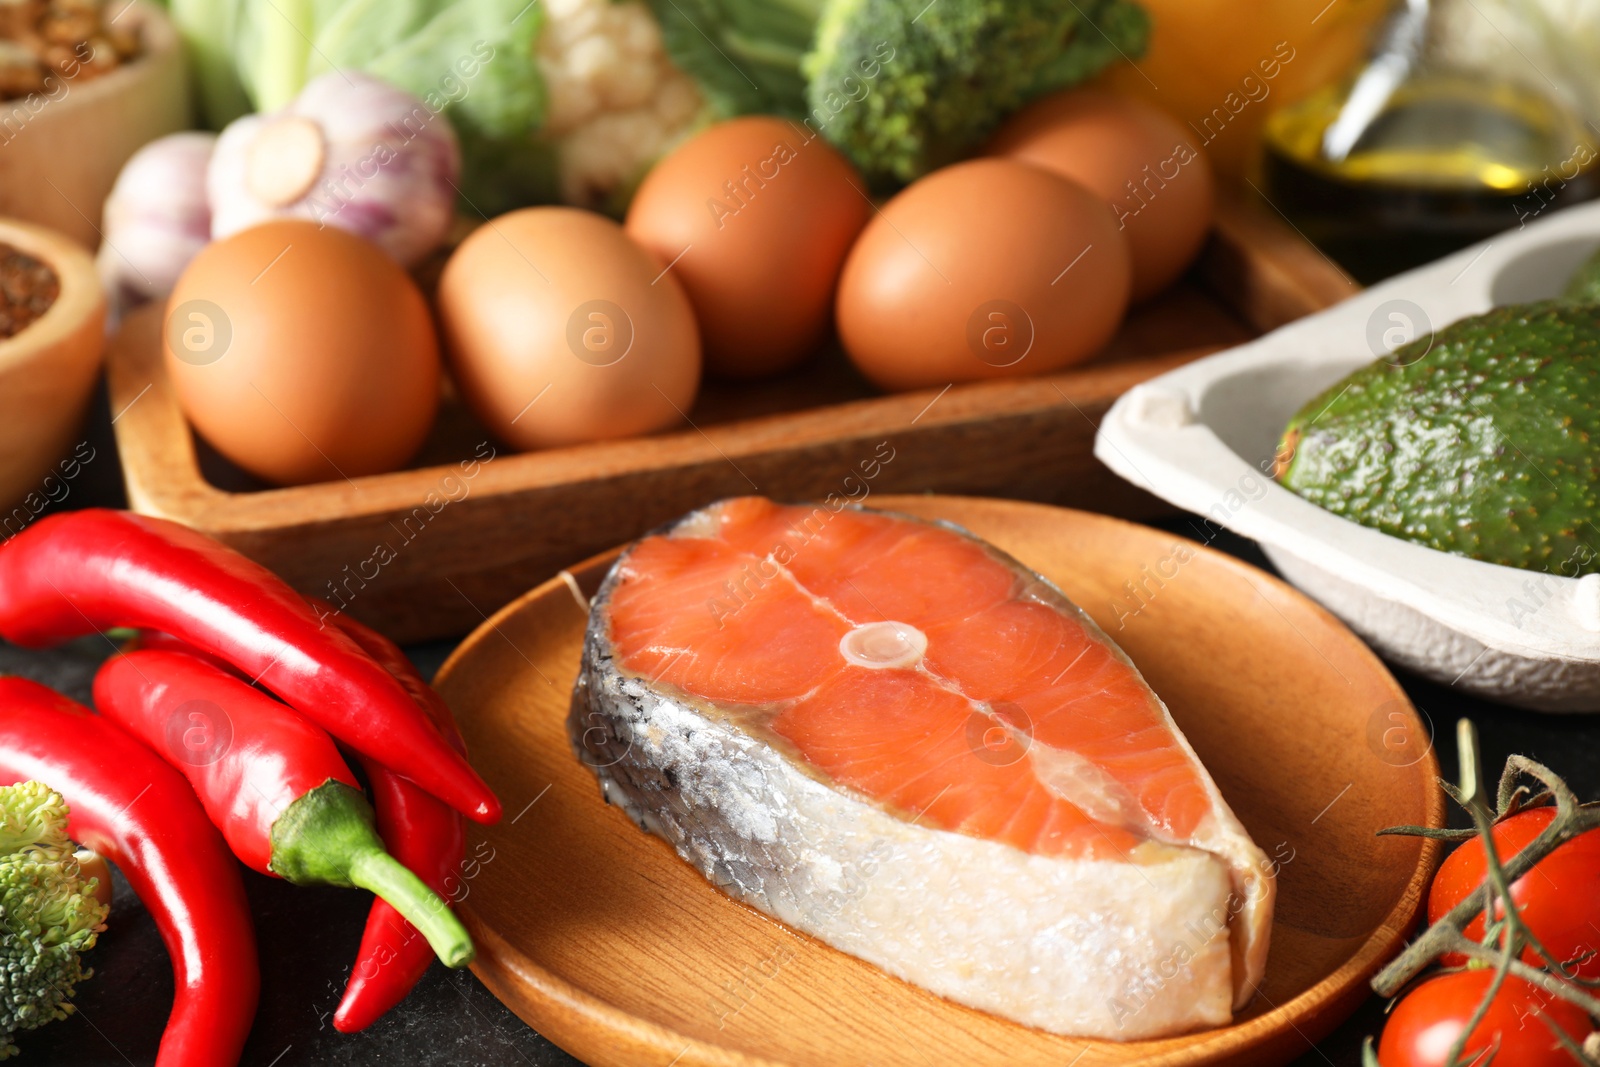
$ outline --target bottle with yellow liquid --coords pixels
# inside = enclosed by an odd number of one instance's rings
[[[1151,35],[1145,55],[1108,67],[1100,83],[1120,93],[1139,97],[1166,111],[1191,131],[1193,147],[1204,151],[1219,174],[1229,181],[1257,175],[1261,128],[1269,114],[1340,78],[1365,55],[1374,26],[1388,14],[1389,0],[1139,0],[1151,18]]]
[[[1537,21],[1546,17],[1538,0],[1511,0],[1496,9],[1527,35],[1521,46],[1502,33],[1512,55],[1465,46],[1460,30],[1466,16],[1489,22],[1483,0],[1402,0],[1381,31],[1370,59],[1354,74],[1270,115],[1263,130],[1265,195],[1309,237],[1366,282],[1430,260],[1600,193],[1600,145],[1584,114],[1592,89],[1583,73],[1569,73],[1569,57]]]

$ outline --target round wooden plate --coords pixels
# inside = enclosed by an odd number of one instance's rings
[[[589,561],[510,604],[471,635],[440,670],[437,685],[460,718],[476,765],[503,799],[507,817],[473,843],[462,912],[479,945],[473,971],[528,1024],[595,1067],[694,1065],[929,1065],[1281,1064],[1303,1053],[1366,997],[1366,981],[1413,929],[1439,846],[1375,833],[1394,824],[1442,825],[1444,811],[1429,731],[1379,660],[1340,622],[1286,585],[1232,558],[1152,528],[1041,505],[966,498],[873,497],[873,506],[957,522],[1055,581],[1123,646],[1161,696],[1257,843],[1280,864],[1278,905],[1265,987],[1230,1027],[1160,1041],[1120,1044],[1048,1035],[942,1000],[731,901],[601,798],[595,779],[571,754],[564,723],[587,615],[578,598],[593,592],[616,553]]]

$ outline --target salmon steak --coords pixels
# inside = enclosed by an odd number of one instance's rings
[[[1274,869],[1234,815],[1161,701],[1114,642],[1051,582],[956,526],[852,506],[782,506],[757,497],[722,501],[630,546],[594,596],[568,726],[576,755],[596,773],[604,796],[732,897],[842,951],[958,1003],[1058,1034],[1121,1040],[1161,1037],[1228,1023],[1263,978],[1275,893]]]

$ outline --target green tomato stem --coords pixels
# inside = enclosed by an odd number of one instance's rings
[[[1381,995],[1392,996],[1441,956],[1459,953],[1474,963],[1495,968],[1488,990],[1450,1048],[1445,1061],[1449,1067],[1461,1067],[1466,1042],[1484,1018],[1508,976],[1516,976],[1555,997],[1577,1005],[1592,1016],[1600,1015],[1600,999],[1589,993],[1590,983],[1570,981],[1563,966],[1524,923],[1511,895],[1511,886],[1560,846],[1582,834],[1600,828],[1600,804],[1582,805],[1562,780],[1541,764],[1520,756],[1510,757],[1500,783],[1497,806],[1491,807],[1483,785],[1478,732],[1468,720],[1460,720],[1457,733],[1460,761],[1458,785],[1441,780],[1440,786],[1468,812],[1484,845],[1487,875],[1480,889],[1468,895],[1373,979],[1372,988]],[[1517,810],[1531,791],[1517,781],[1525,775],[1539,781],[1546,790],[1532,799],[1535,804],[1555,799],[1557,812],[1549,826],[1508,861],[1502,862],[1492,831],[1496,822]],[[1485,918],[1488,944],[1466,937],[1462,931],[1477,915],[1494,916],[1500,913],[1492,924]],[[1425,837],[1457,836],[1415,827],[1396,827],[1382,833],[1407,833]],[[1549,966],[1534,968],[1521,959],[1524,947],[1532,947]],[[1370,1041],[1363,1058],[1370,1054]]]
[[[1457,722],[1457,735],[1460,771],[1459,802],[1476,816],[1478,808],[1483,807],[1483,781],[1480,769],[1480,745],[1475,725],[1468,719],[1463,718]]]

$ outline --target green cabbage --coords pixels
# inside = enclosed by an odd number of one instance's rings
[[[532,55],[545,16],[540,0],[173,0],[169,4],[192,57],[204,119],[215,129],[252,110],[274,111],[288,104],[308,80],[332,70],[354,69],[369,72],[415,95],[434,111],[444,111],[461,139],[465,158],[465,197],[487,213],[548,194],[549,164],[531,143],[530,133],[542,124],[546,109],[545,85]],[[524,187],[514,192],[504,185],[517,180]]]

